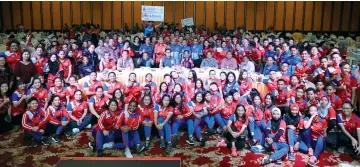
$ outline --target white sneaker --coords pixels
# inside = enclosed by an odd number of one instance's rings
[[[91,124],[88,125],[84,128],[91,129],[92,125],[91,127]]]
[[[114,142],[111,142],[103,144],[103,149],[109,149],[113,148],[114,144]]]
[[[73,128],[72,130],[73,134],[76,134],[80,132],[81,131],[77,128]]]
[[[129,148],[125,148],[125,152],[124,153],[126,158],[133,158],[133,157]]]

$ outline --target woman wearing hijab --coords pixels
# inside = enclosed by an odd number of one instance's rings
[[[283,117],[284,122],[285,121],[287,130],[286,128],[289,147],[290,149],[289,148],[288,160],[293,161],[295,161],[295,156],[294,152],[299,150],[303,152],[307,151],[303,149],[306,148],[306,144],[301,139],[300,135],[304,125],[304,121],[300,114],[300,107],[296,104],[291,104],[290,107],[290,112],[285,114]]]
[[[286,142],[286,138],[285,133],[286,125],[285,121],[281,120],[281,112],[279,108],[274,108],[272,111],[272,120],[267,123],[266,134],[265,143],[265,147],[270,147],[272,148],[274,153],[272,153],[269,157],[265,157],[262,161],[261,163],[262,165],[266,165],[272,162],[276,162],[278,164],[282,164],[281,159],[285,157],[286,157],[287,154],[289,150],[289,146]]]

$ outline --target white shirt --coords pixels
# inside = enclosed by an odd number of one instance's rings
[[[248,71],[246,72],[251,73],[255,72],[255,66],[253,62],[249,61],[247,62],[249,63],[242,62],[244,63],[239,64],[239,70],[242,71]]]

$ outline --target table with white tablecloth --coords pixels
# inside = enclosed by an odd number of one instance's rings
[[[136,68],[138,69],[131,70],[113,71],[116,75],[116,80],[120,82],[125,83],[128,81],[129,75],[131,73],[135,73],[136,75],[137,81],[141,83],[144,83],[146,74],[151,73],[153,76],[153,81],[158,85],[162,82],[164,81],[164,75],[166,74],[170,74],[171,71],[176,71],[179,75],[180,77],[187,78],[187,76],[190,70],[188,69],[183,68],[179,69],[167,68]],[[235,73],[237,79],[239,75],[239,71],[235,70],[220,69],[206,68],[194,68],[193,70],[197,73],[197,77],[201,79],[205,82],[209,77],[209,71],[211,70],[215,70],[216,72],[217,77],[220,78],[220,74],[222,71],[229,72],[231,71]],[[258,91],[264,94],[268,93],[268,89],[267,87],[264,83],[260,82],[254,82],[253,87],[258,89]],[[98,73],[97,79],[102,81],[107,80],[107,76],[110,71],[104,71]],[[81,85],[85,82],[89,80],[89,76],[85,76],[87,77],[82,78],[78,81]],[[258,76],[258,75],[254,73],[249,75],[254,79],[252,80],[256,80]]]

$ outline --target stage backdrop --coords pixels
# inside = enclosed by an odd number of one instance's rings
[[[164,6],[165,10],[165,22],[174,22],[179,23],[184,18],[193,17],[196,25],[204,24],[208,28],[213,29],[216,21],[220,25],[225,23],[228,29],[233,29],[239,26],[244,26],[249,30],[262,30],[266,29],[270,26],[274,25],[276,30],[281,30],[292,31],[297,29],[304,31],[335,31],[352,32],[359,31],[360,27],[360,2],[295,2],[291,1],[283,2],[249,2],[199,1],[174,2],[168,1],[138,1],[132,2],[128,1],[104,2],[79,2],[81,1],[65,2],[58,1],[50,2],[17,2],[1,2],[1,27],[8,29],[13,29],[16,25],[21,24],[25,25],[26,29],[41,30],[60,30],[65,23],[69,24],[92,23],[99,24],[102,28],[107,30],[123,28],[126,23],[131,29],[136,23],[141,24],[141,5],[160,6]]]

